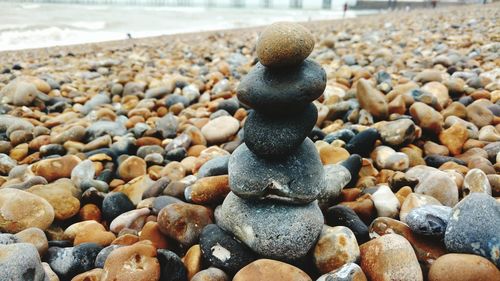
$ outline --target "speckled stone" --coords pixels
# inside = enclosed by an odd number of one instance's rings
[[[323,216],[316,202],[296,206],[267,200],[251,202],[240,198],[231,192],[226,198],[220,209],[216,210],[215,214],[217,224],[223,228],[231,232],[240,240],[257,253],[265,257],[282,260],[290,260],[302,257],[311,249],[321,231],[323,224]]]
[[[500,267],[500,255],[498,249],[500,249],[500,238],[498,234],[500,233],[500,203],[490,196],[483,193],[472,193],[461,201],[453,208],[449,223],[446,229],[444,240],[446,247],[450,252],[475,254],[487,258],[491,261],[498,267]]]
[[[17,244],[4,245],[0,244],[0,280],[11,281],[45,281],[45,272],[42,266],[41,261],[36,248],[32,245],[27,243],[15,243]]]
[[[425,205],[414,209],[410,211],[406,217],[406,222],[413,232],[419,234],[428,236],[443,237],[451,214],[451,208],[446,206],[429,205]]]

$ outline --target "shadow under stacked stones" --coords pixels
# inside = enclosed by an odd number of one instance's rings
[[[326,73],[319,64],[306,58],[311,52],[315,42],[312,36],[302,25],[288,23],[276,23],[267,28],[261,35],[257,44],[257,53],[260,61],[241,82],[237,91],[239,100],[253,109],[246,121],[244,143],[237,148],[229,159],[229,184],[232,191],[215,214],[217,223],[223,228],[231,232],[260,256],[281,260],[293,260],[305,256],[314,245],[323,225],[323,216],[316,200],[325,187],[324,175],[325,171],[313,142],[307,137],[316,123],[318,112],[312,102],[321,96],[326,86]]]

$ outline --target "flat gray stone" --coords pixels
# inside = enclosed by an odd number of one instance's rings
[[[233,193],[229,193],[221,207],[216,209],[215,216],[218,225],[222,228],[234,234],[237,238],[248,246],[257,253],[265,257],[280,260],[293,260],[305,256],[314,245],[320,233],[323,226],[323,216],[316,201],[305,205],[291,205],[271,200],[252,201],[239,198]]]
[[[308,203],[314,201],[324,186],[324,170],[320,158],[314,145],[310,139],[306,139],[298,149],[294,153],[283,159],[273,160],[264,159],[251,152],[245,144],[240,145],[232,154],[229,161],[229,184],[233,192],[239,196],[247,199],[256,198],[270,198],[290,203]]]

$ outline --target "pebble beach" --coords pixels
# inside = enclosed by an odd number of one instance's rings
[[[381,13],[344,20],[275,23],[259,27],[171,35],[68,46],[0,52],[0,281],[360,281],[365,280],[500,281],[500,23],[500,3]]]

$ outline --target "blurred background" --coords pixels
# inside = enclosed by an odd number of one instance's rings
[[[393,0],[389,1],[375,0],[25,0],[23,1],[0,1],[0,50],[12,50],[105,41],[179,33],[236,28],[264,25],[277,21],[303,21],[348,18],[396,9],[409,9],[421,7],[432,7],[434,0]],[[454,5],[480,2],[484,0],[440,0],[437,5]]]

